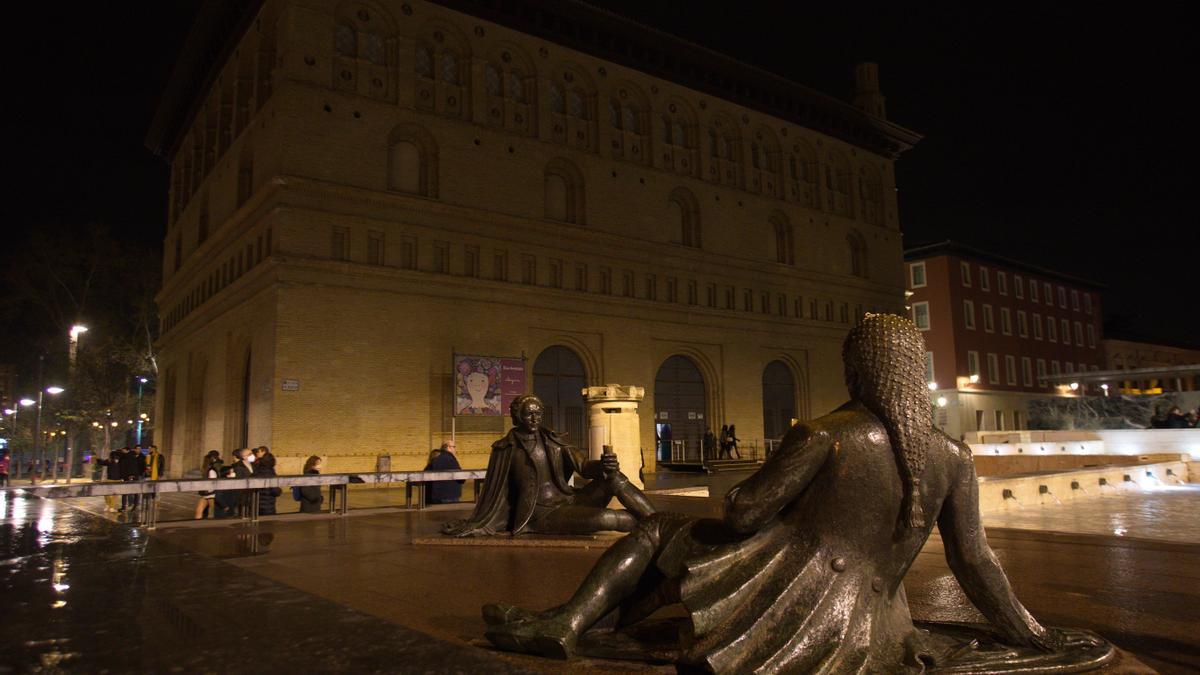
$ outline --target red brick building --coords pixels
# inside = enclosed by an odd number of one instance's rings
[[[973,432],[1023,429],[1027,425],[1027,402],[1036,397],[1070,395],[1085,389],[1053,384],[1073,373],[1099,370],[1104,362],[1102,343],[1101,285],[947,241],[905,250],[909,314],[926,335],[928,376],[938,408],[936,421],[953,437]]]

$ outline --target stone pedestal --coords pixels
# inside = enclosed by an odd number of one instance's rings
[[[638,407],[644,396],[644,387],[609,384],[601,386],[583,388],[582,392],[588,402],[590,454],[591,459],[599,459],[604,446],[611,446],[618,457],[623,472],[638,488],[645,488],[640,476],[643,461],[640,445],[640,431]]]

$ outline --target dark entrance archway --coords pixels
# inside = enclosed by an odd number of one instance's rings
[[[657,457],[661,461],[671,461],[671,442],[683,442],[685,460],[699,462],[701,458],[701,444],[706,426],[706,387],[702,373],[692,360],[682,355],[675,355],[668,358],[660,367],[656,375],[654,400],[655,408],[656,435],[658,439]]]
[[[791,426],[791,420],[796,417],[795,381],[791,369],[782,361],[776,360],[769,363],[763,371],[762,389],[764,436],[768,440],[776,440],[781,438]]]
[[[587,417],[585,400],[581,390],[587,386],[586,373],[582,361],[575,352],[565,346],[555,345],[543,350],[534,362],[533,371],[533,391],[545,404],[544,424],[557,431],[566,434],[569,442],[584,450],[588,449]]]

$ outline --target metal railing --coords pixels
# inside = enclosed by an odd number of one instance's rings
[[[136,519],[143,526],[153,530],[157,523],[157,500],[160,495],[175,493],[196,493],[204,491],[250,491],[249,507],[241,515],[242,519],[257,521],[259,517],[259,491],[264,489],[321,486],[330,486],[330,512],[345,515],[348,511],[348,486],[352,484],[404,485],[406,492],[405,508],[412,508],[414,489],[417,493],[417,509],[425,508],[425,484],[436,481],[475,480],[475,496],[486,475],[486,469],[468,470],[383,472],[351,474],[318,474],[256,478],[176,479],[145,480],[122,482],[100,482],[11,486],[0,488],[0,494],[20,493],[55,499],[101,496],[134,495],[138,497]],[[337,496],[341,494],[341,509],[337,508]]]

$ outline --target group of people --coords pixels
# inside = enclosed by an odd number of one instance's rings
[[[731,424],[722,426],[719,437],[713,433],[711,429],[706,429],[702,444],[705,459],[742,459],[738,450],[738,443],[740,439],[737,438],[735,425]]]
[[[112,481],[128,482],[144,480],[157,480],[164,474],[165,464],[164,458],[155,444],[145,448],[139,444],[132,447],[126,446],[113,450],[108,457],[96,460],[98,467],[105,467],[105,480]],[[137,494],[121,495],[119,509],[117,506],[116,495],[105,495],[106,512],[132,513],[138,507],[140,499]]]
[[[1152,428],[1161,429],[1173,429],[1196,428],[1200,422],[1200,407],[1193,411],[1183,412],[1179,406],[1173,406],[1167,413],[1163,407],[1157,408],[1155,414],[1150,421]]]
[[[210,450],[204,458],[202,469],[203,476],[211,480],[226,478],[268,478],[276,476],[276,459],[267,446],[261,446],[254,448],[243,448],[233,451],[230,463],[226,464],[218,450]],[[247,490],[218,490],[201,491],[195,508],[194,519],[205,519],[211,516],[216,519],[242,516],[251,508],[251,493]],[[297,486],[292,489],[292,498],[299,503],[301,513],[319,513],[325,497],[320,486]],[[275,515],[277,511],[277,499],[283,494],[279,487],[257,489],[258,497],[258,515]],[[313,455],[306,460],[303,473],[307,475],[320,473],[323,463],[321,457]]]

